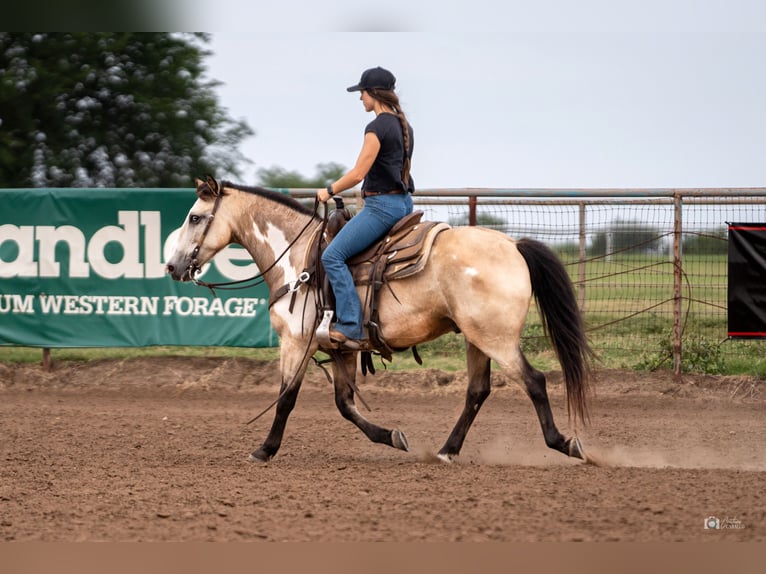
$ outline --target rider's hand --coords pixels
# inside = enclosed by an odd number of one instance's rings
[[[325,203],[329,200],[331,196],[330,197],[329,193],[326,188],[319,188],[321,189],[317,189],[317,198],[320,202]]]

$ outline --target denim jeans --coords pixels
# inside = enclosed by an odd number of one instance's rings
[[[369,247],[384,236],[401,218],[413,211],[413,204],[410,193],[377,195],[368,197],[362,210],[349,220],[324,251],[322,255],[322,261],[336,300],[336,320],[334,328],[351,339],[364,339],[363,314],[359,298],[346,261]]]

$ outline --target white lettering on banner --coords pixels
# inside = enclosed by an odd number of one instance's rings
[[[39,299],[41,312],[45,314],[82,315],[136,315],[140,316],[147,315],[157,315],[158,311],[159,297],[115,296],[71,295],[41,295]]]
[[[165,276],[164,254],[166,259],[173,251],[180,230],[176,230],[169,235],[163,244],[161,234],[161,213],[157,211],[118,211],[118,224],[99,228],[88,241],[83,232],[75,226],[67,225],[56,227],[43,225],[35,226],[6,224],[0,225],[0,248],[6,243],[17,245],[16,259],[9,261],[0,258],[0,278],[25,277],[56,278],[61,276],[61,265],[56,259],[56,249],[59,244],[66,244],[68,251],[68,277],[73,278],[88,278],[91,271],[104,279],[135,278],[161,278]],[[228,280],[241,280],[254,276],[259,271],[247,252],[242,248],[229,246],[221,251],[213,260],[221,273]],[[119,244],[122,248],[122,259],[116,263],[106,260],[105,249],[109,243]],[[140,251],[142,226],[143,230],[143,255]],[[210,266],[206,265],[198,277],[202,277]],[[37,242],[39,256],[35,260],[35,246]]]
[[[118,214],[118,222],[125,227],[107,226],[100,229],[92,236],[87,248],[88,258],[92,269],[99,275],[108,279],[114,279],[122,277],[131,278],[143,278],[143,264],[139,261],[138,220],[138,212],[120,212]],[[112,242],[118,243],[122,245],[124,251],[122,260],[118,263],[111,263],[106,259],[104,252],[106,245]]]
[[[89,277],[89,267],[85,261],[85,237],[81,230],[73,226],[66,225],[55,228],[51,226],[37,226],[35,232],[40,248],[39,258],[40,262],[39,277],[60,277],[60,264],[56,261],[55,254],[56,244],[61,241],[67,243],[70,252],[69,277]]]
[[[236,317],[251,318],[256,316],[258,307],[267,305],[266,298],[246,298],[234,297],[224,300],[219,298],[209,299],[202,297],[174,296],[147,296],[63,295],[53,295],[41,294],[37,297],[30,295],[12,294],[0,294],[0,314],[34,314],[39,312],[45,315],[95,315],[118,316],[164,316],[175,315],[185,317]]]
[[[254,317],[256,313],[256,305],[264,304],[265,300],[254,298],[242,298],[232,297],[224,302],[217,298],[212,301],[202,297],[172,296],[165,296],[163,315],[176,314],[182,316],[229,316]]]
[[[34,314],[34,295],[28,295],[22,296],[18,294],[4,294],[0,296],[0,314],[6,314],[10,313],[19,314]]]
[[[160,246],[162,245],[160,212],[156,211],[140,211],[140,223],[145,229],[145,277],[157,278],[165,276],[165,266],[162,260]]]
[[[0,259],[0,277],[9,277],[22,276],[33,277],[37,276],[37,264],[34,260],[34,232],[35,228],[32,226],[17,226],[10,224],[0,225],[0,247],[6,242],[14,242],[18,247],[18,255],[14,261],[8,263]]]

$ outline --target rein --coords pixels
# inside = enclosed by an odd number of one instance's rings
[[[214,206],[202,235],[197,245],[192,253],[192,259],[189,269],[189,274],[192,282],[198,286],[207,287],[215,297],[215,289],[230,290],[243,289],[256,286],[265,282],[265,275],[276,266],[279,262],[308,229],[317,214],[319,205],[318,199],[315,199],[313,214],[297,235],[275,259],[273,263],[264,270],[249,278],[234,281],[215,283],[211,283],[199,280],[195,276],[200,270],[199,263],[196,258],[203,243],[207,235],[219,206],[223,194],[221,193],[216,198]]]
[[[223,194],[219,192],[202,234],[192,253],[191,262],[188,268],[188,272],[192,282],[196,285],[206,287],[216,296],[215,289],[231,290],[240,289],[256,286],[265,282],[265,275],[272,270],[309,228],[318,212],[319,200],[315,199],[313,214],[297,235],[267,268],[250,278],[234,281],[215,283],[210,283],[196,279],[195,275],[201,270],[197,257],[209,231],[220,205]],[[294,385],[298,377],[297,373],[288,381],[283,383],[281,391],[276,399],[262,411],[244,424],[250,425],[273,408]],[[371,410],[359,391],[352,377],[348,376],[343,362],[337,355],[339,351],[330,351],[331,360],[340,366],[348,383],[367,410]],[[321,362],[309,354],[316,330],[312,329],[311,334],[302,361],[306,362],[311,358],[324,371],[328,381],[332,382],[330,375]],[[294,284],[287,292],[296,293],[300,285],[309,281],[309,272],[304,270]],[[325,214],[321,222],[321,232],[323,233],[327,225],[329,209],[325,209]],[[317,289],[318,296],[321,297],[321,289]],[[319,241],[316,249],[321,249]]]
[[[321,368],[330,384],[334,384],[332,377],[323,364],[327,362],[332,362],[338,365],[343,372],[344,378],[366,409],[371,412],[371,408],[364,399],[358,387],[355,383],[353,376],[349,377],[343,361],[340,357],[341,353],[336,350],[326,351],[330,358],[322,361],[313,356],[309,356],[309,352],[316,333],[315,329],[318,323],[318,315],[317,322],[311,330],[311,334],[302,359],[302,364],[310,359]],[[287,383],[283,383],[279,394],[276,399],[260,412],[244,424],[249,425],[258,420],[273,408],[293,386],[298,379],[298,373],[303,369],[299,369],[296,373]],[[296,280],[295,284],[281,294],[293,293],[293,300],[290,305],[290,311],[292,312],[295,296],[300,284],[308,282],[308,277]],[[324,234],[328,223],[329,209],[326,208],[321,227],[320,234]],[[321,307],[322,288],[318,287],[316,291],[318,306]],[[316,241],[316,247],[317,251],[316,256],[318,260],[321,256],[321,241]],[[318,211],[318,200],[315,200],[314,214]],[[334,198],[337,206],[342,206],[342,202],[338,203],[340,198]],[[308,227],[304,227],[299,235],[305,232]],[[304,317],[305,315],[305,303],[308,298],[308,294],[304,304]],[[275,265],[271,265],[264,273],[265,273]],[[317,284],[321,283],[321,279],[317,278]],[[309,273],[305,270],[301,275]],[[280,255],[281,258],[287,250]],[[288,248],[295,242],[295,239]],[[306,327],[302,325],[302,330]]]

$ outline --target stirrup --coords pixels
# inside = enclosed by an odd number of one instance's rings
[[[322,319],[316,331],[317,338],[320,346],[324,348],[335,349],[339,348],[338,344],[331,340],[329,332],[334,312],[333,310],[324,310]]]

